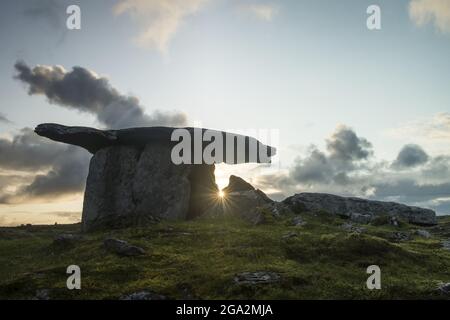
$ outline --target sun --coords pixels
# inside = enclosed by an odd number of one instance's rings
[[[221,190],[218,192],[218,196],[221,200],[222,199],[225,197],[225,192]]]

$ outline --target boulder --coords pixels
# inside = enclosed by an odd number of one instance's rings
[[[235,192],[254,191],[255,189],[252,185],[241,178],[233,175],[232,174],[229,178],[229,183],[227,187],[226,187],[222,190],[225,194],[229,194]]]
[[[145,250],[139,247],[131,245],[127,242],[122,240],[110,238],[104,241],[104,246],[107,251],[123,256],[129,256],[127,257],[143,255],[145,254]]]
[[[278,208],[277,203],[269,198],[265,193],[258,189],[256,189],[240,177],[230,176],[229,185],[223,189],[224,193],[224,196],[216,205],[206,212],[206,215],[213,216],[219,216],[228,215],[240,217],[255,225],[261,224],[267,222],[268,215],[273,216],[279,215],[281,208]]]
[[[443,249],[446,250],[450,251],[450,240],[446,239],[448,240],[444,240],[441,242],[442,246]]]
[[[247,284],[252,285],[259,284],[263,284],[276,282],[280,280],[280,276],[278,273],[272,272],[262,271],[258,271],[260,272],[246,272],[240,273],[235,276],[234,281],[237,284]]]
[[[437,288],[438,290],[439,291],[444,294],[450,294],[450,283],[440,283]]]
[[[301,216],[298,215],[296,216],[292,219],[291,224],[294,226],[303,226],[307,224],[303,219]]]
[[[430,232],[427,231],[422,229],[418,229],[420,230],[416,230],[415,234],[419,236],[427,239],[431,238],[431,236]]]
[[[373,217],[372,215],[368,214],[355,213],[351,213],[350,215],[350,219],[356,223],[365,224],[366,224],[370,223]]]
[[[317,193],[302,193],[289,197],[282,202],[295,212],[309,211],[314,212],[322,212],[334,215],[345,216],[350,218],[352,214],[356,212],[365,215],[369,215],[373,218],[385,215],[403,219],[410,223],[422,225],[433,225],[437,224],[436,214],[433,210],[405,205],[393,202],[375,201],[351,197],[343,197],[329,194]]]
[[[53,242],[54,247],[55,246],[62,247],[69,247],[75,245],[75,244],[83,239],[83,237],[79,235],[66,233],[67,234],[61,234],[56,236]]]

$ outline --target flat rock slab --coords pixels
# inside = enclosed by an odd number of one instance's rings
[[[253,162],[260,163],[265,163],[270,162],[270,158],[276,154],[276,148],[264,144],[252,137],[226,132],[202,128],[184,127],[186,128],[162,127],[140,127],[116,130],[101,130],[89,127],[73,126],[68,126],[52,123],[46,123],[36,126],[35,131],[38,135],[43,136],[56,141],[79,146],[94,154],[101,149],[113,146],[130,146],[142,148],[150,144],[159,144],[171,148],[179,142],[177,141],[172,141],[172,133],[178,129],[183,129],[190,133],[191,139],[191,143],[198,143],[193,137],[198,135],[202,138],[206,131],[216,137],[222,137],[223,145],[223,162],[230,164],[245,163]],[[245,156],[239,157],[236,156],[237,145],[235,141],[244,141],[245,151]],[[227,157],[227,140],[229,139],[234,143],[234,157]],[[201,154],[211,142],[200,139]],[[265,150],[267,157],[261,157],[259,153]],[[250,157],[250,150],[257,152]],[[191,163],[193,163],[194,156],[192,155]]]
[[[238,284],[246,284],[253,285],[260,284],[273,283],[279,281],[281,277],[280,276],[279,274],[274,272],[261,271],[259,272],[245,272],[237,274],[234,279],[234,282]]]
[[[283,201],[293,212],[321,212],[334,215],[350,217],[356,216],[358,220],[363,220],[368,221],[376,217],[385,215],[404,219],[410,223],[422,225],[437,225],[437,220],[436,215],[433,210],[405,205],[393,202],[375,201],[352,197],[343,197],[329,194],[317,193],[302,193],[289,197]]]
[[[109,238],[111,239],[106,239],[104,242],[104,246],[107,251],[117,254],[121,256],[129,256],[127,257],[144,255],[145,254],[145,250],[139,247],[131,245],[127,242],[122,240]]]

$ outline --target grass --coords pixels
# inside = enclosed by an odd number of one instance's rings
[[[398,228],[381,223],[365,226],[366,230],[363,234],[350,233],[339,227],[346,221],[342,218],[323,215],[301,214],[307,224],[301,227],[291,226],[292,216],[286,216],[262,225],[254,226],[236,218],[199,219],[191,221],[165,221],[142,228],[133,228],[86,234],[84,239],[69,248],[57,248],[53,243],[54,236],[63,233],[78,233],[80,225],[35,226],[12,228],[0,228],[0,299],[29,299],[34,297],[38,289],[48,289],[51,299],[117,299],[123,295],[147,289],[174,299],[449,299],[435,288],[441,282],[450,282],[450,252],[443,249],[440,244],[450,233],[450,217],[441,218],[439,227],[425,228],[434,235],[428,240],[414,235],[410,241],[394,242],[389,237],[393,231],[411,232],[418,227],[404,223]],[[125,240],[146,250],[146,254],[138,257],[121,257],[106,251],[101,244],[106,237],[113,237]],[[279,273],[281,278],[277,283],[250,285],[237,284],[233,281],[235,274],[247,271],[270,271]],[[67,290],[66,285],[66,267],[73,264],[80,265],[82,281],[82,290]],[[367,276],[366,268],[373,264],[381,266],[382,290],[367,290],[366,285]],[[288,232],[297,232],[297,237],[283,238]]]

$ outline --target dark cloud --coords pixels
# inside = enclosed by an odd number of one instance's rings
[[[57,144],[41,137],[35,134],[31,128],[24,128],[10,140],[4,138],[0,138],[0,169],[17,170],[30,170],[32,171],[45,169],[50,167],[53,161],[57,156],[65,151],[67,147],[61,144]]]
[[[350,163],[354,161],[364,160],[368,158],[372,153],[372,145],[369,141],[364,138],[358,137],[354,131],[348,127],[344,126],[339,126],[337,129],[327,141],[327,149],[330,154],[330,158],[339,161],[343,163]]]
[[[27,185],[17,191],[13,198],[42,198],[57,197],[80,192],[84,190],[85,183],[88,172],[88,166],[90,157],[89,153],[79,147],[69,146],[65,152],[58,155],[52,164],[52,168],[47,174],[37,175],[31,184]]]
[[[0,184],[0,203],[7,204],[38,200],[61,197],[81,192],[84,190],[88,170],[90,155],[86,150],[73,146],[67,147],[50,162],[42,166],[40,169],[44,169],[50,167],[45,173],[34,175],[30,170],[27,176],[11,176],[7,183]],[[13,193],[5,189],[12,186],[17,188]],[[38,169],[36,163],[35,168]]]
[[[372,154],[372,144],[365,139],[357,136],[353,130],[345,126],[339,126],[330,138],[326,139],[328,155],[314,147],[310,148],[309,154],[304,158],[297,158],[294,164],[290,171],[290,176],[294,183],[300,183],[309,185],[317,183],[329,183],[333,182],[343,185],[349,183],[348,173],[359,167],[362,160],[367,160]]]
[[[425,163],[429,160],[429,156],[419,145],[413,144],[408,144],[402,148],[393,164],[393,167],[401,169],[404,168],[410,168],[415,167],[421,165]]]
[[[320,151],[315,148],[312,148],[309,155],[305,158],[301,159],[299,158],[295,160],[295,163],[290,172],[290,177],[295,181],[302,182],[306,184],[315,183],[319,182],[324,183],[328,182],[332,177],[334,173],[334,169],[332,164],[329,159],[324,153]]]
[[[61,5],[62,4],[55,0],[41,0],[39,1],[31,1],[27,7],[23,11],[24,16],[28,18],[37,20],[41,20],[48,24],[51,28],[62,30],[66,27],[64,26],[66,16],[65,7]]]
[[[28,94],[33,95],[45,95],[51,103],[96,115],[98,121],[110,128],[116,129],[137,126],[153,126],[158,125],[181,126],[186,124],[186,116],[181,113],[166,113],[157,111],[150,115],[146,114],[136,97],[123,95],[110,85],[109,81],[105,78],[97,76],[93,71],[80,67],[74,67],[71,71],[67,71],[61,66],[38,66],[31,68],[23,62],[16,62],[15,67],[17,74],[15,78],[28,85]]]
[[[5,123],[10,124],[12,123],[6,116],[1,113],[0,114],[0,124],[1,122]]]
[[[68,30],[65,24],[67,17],[66,10],[67,4],[66,6],[61,3],[63,1],[51,0],[40,0],[38,1],[27,1],[26,6],[23,12],[24,17],[36,21],[41,21],[50,28],[50,30],[59,34],[57,44],[61,44],[64,40],[67,34]]]
[[[401,179],[387,183],[375,183],[374,186],[376,190],[374,197],[382,199],[398,199],[401,201],[411,203],[426,202],[437,198],[450,197],[450,180],[449,182],[433,184],[429,183],[425,184],[421,184],[417,181],[413,179]]]
[[[61,196],[82,191],[84,187],[88,168],[90,154],[83,149],[53,142],[37,135],[30,128],[24,128],[10,140],[2,138],[0,140],[0,169],[24,173],[21,175],[17,174],[13,175],[3,175],[0,181],[0,203],[11,203],[20,202],[32,199]],[[16,191],[12,194],[6,190],[10,187],[16,187]],[[37,171],[42,173],[36,175]]]

